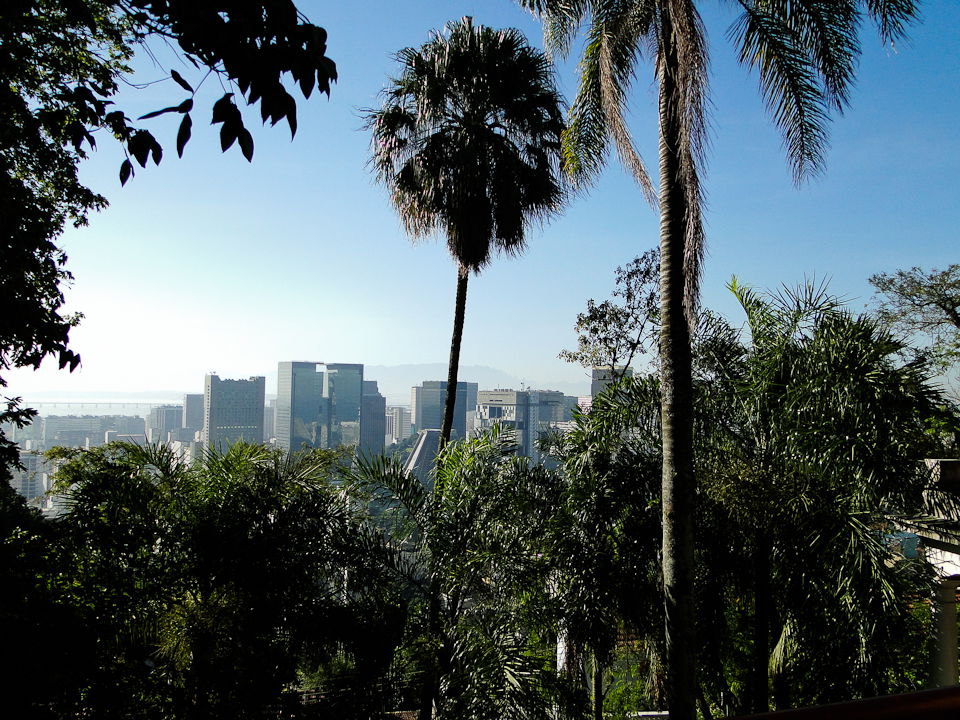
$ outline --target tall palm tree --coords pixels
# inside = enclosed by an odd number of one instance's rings
[[[406,48],[396,55],[402,69],[383,92],[383,107],[368,114],[368,125],[372,131],[372,163],[378,180],[390,189],[391,200],[409,234],[416,239],[441,230],[446,236],[448,249],[458,268],[457,293],[441,439],[441,446],[449,440],[453,418],[468,279],[488,264],[496,251],[517,255],[523,250],[527,225],[556,211],[564,199],[559,169],[563,114],[551,64],[542,52],[530,47],[518,29],[495,30],[477,25],[467,16],[436,33],[420,49]]]
[[[572,173],[585,180],[602,166],[610,140],[650,201],[654,199],[654,186],[633,144],[624,116],[628,92],[640,58],[651,57],[659,89],[659,193],[661,269],[660,299],[663,450],[663,572],[671,718],[693,718],[695,686],[692,589],[694,477],[690,328],[696,312],[699,276],[704,247],[701,178],[705,141],[708,54],[705,30],[698,9],[704,0],[520,0],[521,4],[544,15],[547,41],[555,50],[566,53],[584,20],[590,20],[581,65],[581,82],[565,137],[565,158]],[[728,34],[738,47],[741,63],[758,69],[762,95],[783,137],[787,155],[797,180],[822,170],[829,113],[845,109],[860,52],[859,29],[865,15],[873,19],[886,43],[899,38],[917,14],[916,0],[735,0],[742,12]]]

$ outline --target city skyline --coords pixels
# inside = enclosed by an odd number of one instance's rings
[[[529,15],[504,2],[410,2],[401,13],[381,1],[357,7],[300,3],[307,16],[330,32],[329,55],[337,61],[341,78],[330,96],[299,102],[299,132],[292,144],[285,128],[260,128],[252,114],[247,117],[257,145],[252,166],[233,150],[221,156],[215,130],[198,121],[184,157],[142,170],[121,190],[116,175],[122,153],[106,139],[82,169],[83,180],[109,197],[112,206],[62,237],[76,281],[68,293],[68,310],[86,314],[70,345],[83,356],[82,368],[70,375],[48,360],[41,372],[10,371],[5,396],[57,393],[136,392],[147,375],[158,392],[196,391],[202,376],[215,368],[223,377],[269,376],[279,358],[332,358],[376,367],[431,362],[447,356],[456,273],[441,240],[413,246],[365,167],[369,139],[360,119],[395,68],[391,53],[426,41],[429,31],[466,14],[491,27],[517,26],[539,45],[542,29]],[[733,275],[761,289],[796,284],[809,277],[831,278],[830,289],[858,308],[871,297],[867,279],[872,273],[914,266],[943,267],[956,260],[955,228],[960,224],[960,142],[955,120],[960,100],[959,4],[942,0],[923,5],[925,20],[895,52],[882,47],[872,30],[863,36],[864,55],[849,113],[832,124],[832,147],[825,176],[796,190],[751,76],[737,66],[723,34],[735,16],[720,3],[704,5],[713,61],[713,147],[708,160],[708,255],[702,304],[741,322],[725,283]],[[531,233],[526,253],[518,259],[499,258],[471,283],[461,363],[488,366],[540,387],[585,381],[583,369],[556,359],[559,350],[575,346],[573,323],[589,298],[608,298],[615,269],[655,244],[658,220],[614,161],[589,194],[576,198],[564,215]],[[629,119],[646,160],[657,158],[653,85],[649,72],[636,80]],[[126,93],[121,99],[132,116],[155,110],[180,92],[169,82]],[[138,81],[161,78],[174,63],[161,53],[159,67],[140,57]],[[557,76],[568,101],[575,92],[574,67],[563,62]],[[151,127],[168,143],[176,133],[175,122],[160,118]]]

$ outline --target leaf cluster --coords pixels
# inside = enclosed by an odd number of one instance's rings
[[[226,454],[211,453],[199,464],[186,468],[167,449],[114,444],[88,451],[65,450],[57,453],[59,490],[67,494],[69,512],[51,526],[58,571],[50,576],[60,607],[72,613],[82,634],[72,633],[84,661],[71,681],[22,703],[36,710],[45,697],[60,713],[155,717],[253,717],[277,705],[285,690],[297,687],[299,670],[341,667],[328,680],[328,686],[382,676],[390,662],[392,627],[397,624],[395,591],[383,572],[382,544],[366,530],[330,481],[339,471],[339,457],[322,451],[290,457],[258,446],[234,445]],[[356,696],[351,712],[379,699],[370,692]]]
[[[576,350],[564,350],[559,353],[560,359],[578,363],[586,368],[605,366],[629,366],[637,355],[647,351],[655,334],[658,318],[659,292],[659,252],[654,248],[637,257],[625,266],[618,266],[615,273],[615,287],[611,299],[597,303],[592,299],[588,300],[586,312],[578,314],[575,326],[578,346]]]
[[[768,667],[774,702],[779,708],[913,689],[920,679],[903,664],[921,653],[925,634],[910,604],[929,591],[929,568],[897,557],[885,540],[892,516],[917,512],[930,477],[922,459],[942,454],[942,428],[958,424],[933,382],[933,370],[927,361],[902,362],[903,345],[871,316],[855,316],[817,285],[768,296],[734,282],[732,287],[748,316],[747,336],[716,316],[704,312],[695,339],[696,468],[701,483],[697,498],[696,587],[701,705],[726,714],[750,712],[755,694],[772,692],[755,686],[752,667]],[[656,702],[662,684],[659,503],[661,435],[657,379],[638,375],[611,386],[577,422],[563,449],[566,493],[556,536],[565,544],[556,580],[571,638],[608,663],[610,648],[641,650],[649,702]],[[769,646],[757,646],[757,637],[768,637]],[[762,617],[756,608],[766,605],[772,609]]]
[[[371,133],[371,164],[378,180],[391,191],[391,200],[410,236],[418,238],[439,230],[445,233],[450,254],[464,268],[477,272],[489,262],[493,250],[515,255],[523,250],[525,229],[531,221],[547,218],[563,203],[564,191],[559,173],[562,112],[551,63],[515,29],[498,30],[474,24],[469,17],[447,26],[420,49],[407,48],[396,54],[401,70],[382,93],[382,107],[366,115]]]
[[[960,265],[952,264],[943,270],[933,269],[925,271],[916,266],[908,270],[899,270],[892,274],[880,273],[872,276],[869,280],[878,293],[873,304],[878,317],[892,328],[913,340],[918,336],[929,339],[929,351],[940,368],[945,369],[954,364],[960,356]]]

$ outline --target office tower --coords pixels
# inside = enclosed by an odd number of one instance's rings
[[[326,368],[326,395],[329,400],[330,415],[329,424],[329,432],[326,447],[334,448],[343,445],[359,446],[361,437],[361,408],[363,392],[363,364],[327,363]]]
[[[361,427],[360,450],[366,457],[383,454],[386,431],[386,400],[379,392],[377,382],[364,380],[361,410]]]
[[[278,366],[278,394],[276,402],[275,434],[277,446],[285,450],[299,450],[305,447],[322,447],[323,430],[328,414],[327,401],[324,395],[324,373],[322,364],[311,362],[280,362]]]
[[[287,450],[299,450],[305,447],[333,448],[342,445],[359,445],[361,440],[361,408],[363,392],[363,366],[359,364],[329,364],[313,362],[285,362],[278,364],[278,395],[276,403],[275,435],[278,447]]]
[[[538,442],[541,436],[567,419],[569,403],[560,391],[538,390],[517,391],[511,390],[479,391],[477,403],[477,429],[487,429],[497,424],[512,431],[518,447],[517,453],[537,461],[541,460],[542,455],[538,447]]]
[[[408,438],[412,435],[411,422],[411,410],[402,406],[390,406],[386,408],[386,415],[387,425],[386,434],[389,438],[388,443],[393,444],[398,443]]]
[[[185,394],[183,400],[183,413],[181,423],[181,428],[198,432],[202,431],[204,419],[204,394]],[[189,432],[181,434],[187,436]]]
[[[623,377],[632,377],[633,371],[631,367],[619,365],[613,366],[608,365],[593,367],[591,374],[591,396],[595,397],[600,394],[603,390],[615,381]]]
[[[277,400],[274,398],[267,402],[264,412],[264,432],[263,443],[269,443],[275,438],[276,430],[275,432],[276,410]]]
[[[500,425],[502,429],[512,432],[514,441],[517,445],[519,454],[524,455],[523,442],[526,434],[529,396],[525,391],[516,391],[508,389],[479,391],[477,402],[476,431],[488,429],[495,425]]]
[[[146,421],[146,438],[151,443],[164,443],[168,441],[170,432],[180,429],[184,411],[184,407],[180,405],[162,405],[151,408]]]
[[[40,452],[19,452],[19,459],[20,467],[10,467],[9,471],[11,475],[9,482],[14,490],[29,501],[43,496],[47,489],[45,480],[46,460]]]
[[[441,429],[444,404],[446,400],[446,381],[425,381],[420,385],[411,389],[411,419],[415,432],[427,429]],[[474,412],[477,404],[478,383],[458,382],[454,410],[451,438],[465,438],[472,425],[468,426],[468,414]]]
[[[252,443],[262,443],[263,431],[263,416],[265,389],[265,378],[261,376],[242,380],[220,379],[217,375],[209,374],[205,377],[203,443],[224,451],[232,444],[241,440]]]

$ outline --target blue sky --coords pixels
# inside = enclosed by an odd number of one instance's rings
[[[69,307],[87,316],[71,336],[84,365],[72,375],[49,368],[9,374],[12,394],[160,391],[200,391],[204,373],[215,369],[223,378],[275,373],[277,361],[298,359],[384,365],[446,361],[456,274],[442,239],[412,246],[365,165],[369,148],[361,111],[374,106],[400,48],[423,44],[430,30],[469,13],[482,25],[520,27],[536,45],[542,41],[537,21],[507,0],[299,3],[309,18],[329,31],[329,53],[341,73],[331,95],[299,102],[299,131],[292,143],[286,127],[261,128],[254,111],[246,114],[257,145],[252,165],[235,148],[221,155],[215,130],[195,111],[194,136],[181,161],[174,156],[175,121],[157,118],[151,126],[168,151],[162,165],[142,170],[122,189],[116,176],[123,152],[107,139],[82,169],[85,182],[108,197],[112,205],[83,228],[62,237],[76,281],[68,293]],[[895,51],[883,46],[869,25],[851,109],[833,123],[826,175],[796,188],[756,88],[756,77],[739,67],[724,34],[734,18],[732,2],[701,2],[711,44],[711,149],[706,180],[708,252],[702,304],[741,321],[726,285],[732,275],[759,288],[798,284],[808,277],[829,278],[831,290],[861,307],[871,294],[867,279],[873,273],[911,266],[940,267],[956,261],[960,217],[960,2],[932,0],[924,5],[924,20]],[[614,268],[656,244],[657,217],[614,161],[591,191],[545,227],[532,230],[524,256],[499,259],[471,282],[461,363],[496,367],[539,387],[585,379],[583,370],[555,358],[561,349],[574,346],[573,322],[588,298],[609,296]],[[632,96],[630,123],[647,162],[656,165],[655,87],[650,66],[643,66]],[[132,117],[179,101],[184,93],[170,81],[123,93],[122,105]],[[136,82],[159,79],[173,66],[195,81],[164,48],[157,48],[158,66],[140,57]],[[569,100],[575,93],[575,67],[567,62],[558,69],[559,86]],[[209,99],[223,91],[210,86]]]

